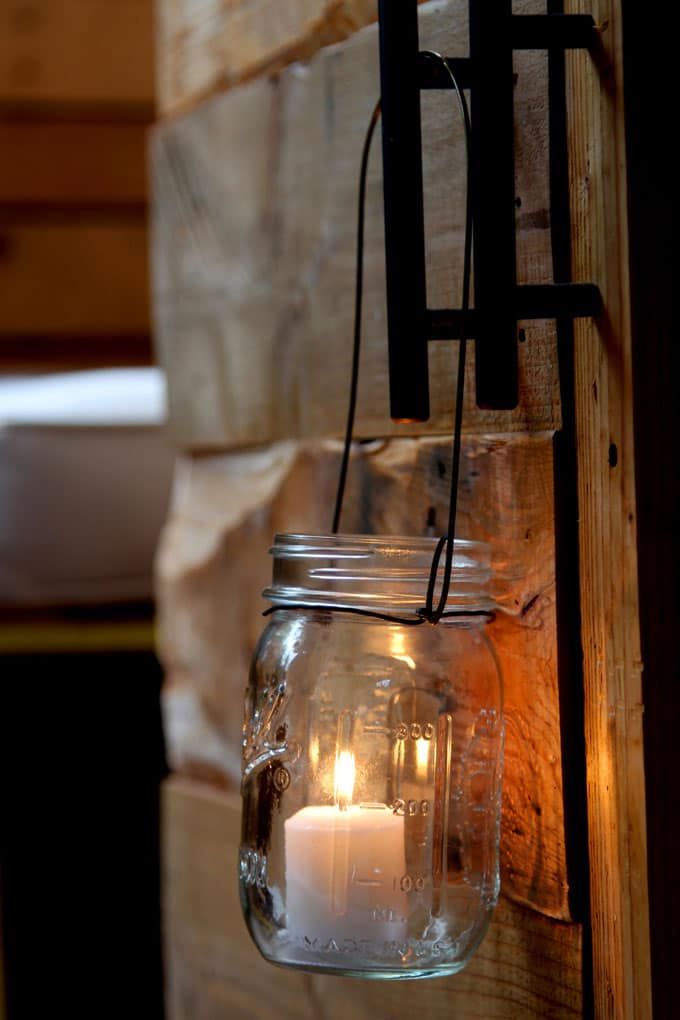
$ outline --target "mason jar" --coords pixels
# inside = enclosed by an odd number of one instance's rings
[[[416,621],[425,601],[436,540],[428,538],[281,534],[274,539],[272,585],[263,593],[273,606],[253,659],[246,697],[242,775],[243,815],[239,889],[246,923],[258,950],[271,962],[310,970],[376,978],[413,978],[452,974],[465,965],[485,934],[499,891],[499,837],[503,748],[502,683],[498,663],[484,628],[495,606],[488,594],[489,549],[481,543],[456,540],[447,613],[437,624]]]

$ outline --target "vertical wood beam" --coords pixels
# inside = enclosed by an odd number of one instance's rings
[[[629,290],[627,195],[623,95],[621,0],[567,0],[567,13],[592,13],[600,29],[601,53],[570,52],[567,65],[567,90],[572,213],[573,278],[599,284],[606,309],[599,323],[579,319],[575,325],[575,378],[580,518],[580,556],[590,861],[595,1016],[603,1019],[628,1020],[652,1016],[647,881],[641,673],[632,402],[631,320]]]

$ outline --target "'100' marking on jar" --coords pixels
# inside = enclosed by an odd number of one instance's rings
[[[400,890],[405,893],[409,893],[413,890],[420,892],[424,891],[427,881],[426,876],[420,875],[411,875],[407,873],[399,877],[393,877],[393,891]]]

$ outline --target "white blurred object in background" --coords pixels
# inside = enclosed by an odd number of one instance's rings
[[[97,604],[149,599],[152,591],[152,562],[169,499],[174,455],[165,435],[165,377],[159,368],[119,369],[0,379],[0,606],[43,606]]]

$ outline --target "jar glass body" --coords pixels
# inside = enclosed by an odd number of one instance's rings
[[[498,849],[503,742],[501,678],[493,651],[484,631],[486,618],[467,602],[467,614],[416,627],[344,611],[366,597],[345,581],[342,593],[323,590],[329,605],[290,603],[292,594],[313,601],[304,585],[270,589],[275,608],[255,653],[247,691],[243,751],[243,834],[240,855],[241,900],[248,929],[262,954],[271,962],[362,977],[411,978],[453,973],[465,965],[486,931],[499,891]],[[343,555],[335,549],[330,569],[335,577]],[[369,581],[372,593],[385,581]]]

